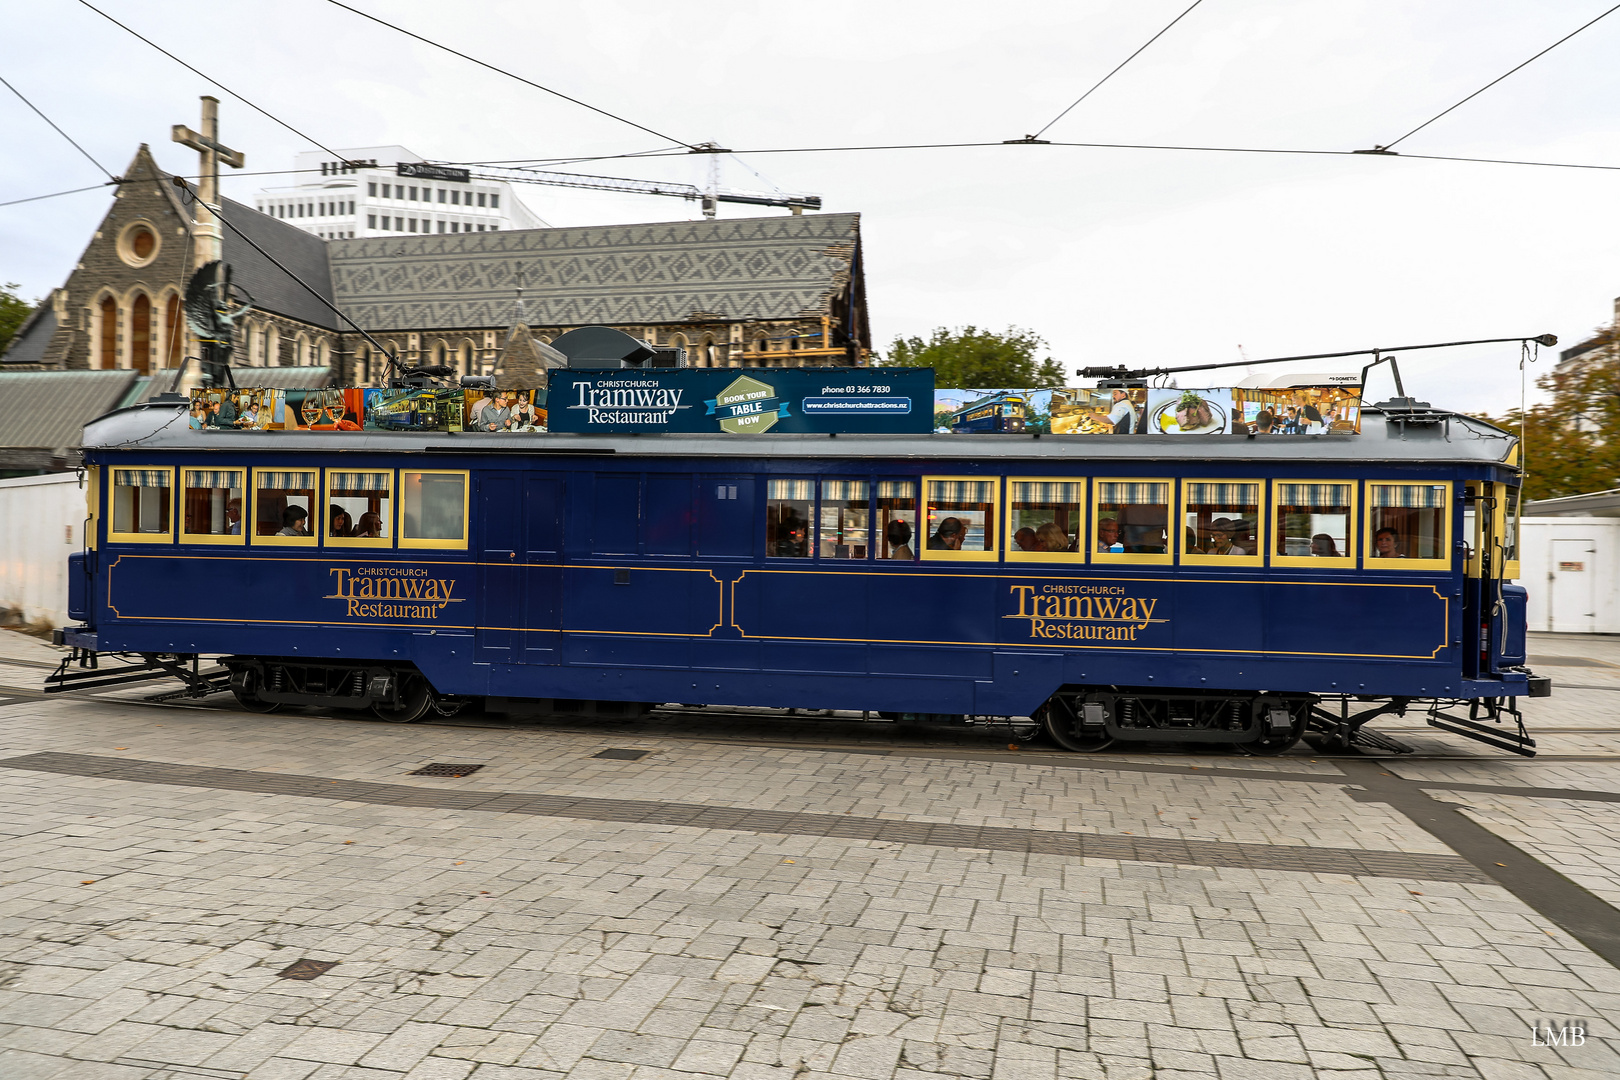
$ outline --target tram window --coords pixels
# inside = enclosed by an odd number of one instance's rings
[[[243,544],[245,473],[241,470],[205,470],[183,469],[182,541],[192,543]]]
[[[1009,479],[1006,558],[1017,561],[1084,561],[1086,545],[1082,544],[1084,480]]]
[[[1438,563],[1443,567],[1447,562],[1448,523],[1447,512],[1447,486],[1443,484],[1390,484],[1370,483],[1368,487],[1368,520],[1367,555],[1369,559],[1401,559],[1405,568],[1415,568],[1414,563]]]
[[[1322,560],[1337,560],[1341,563],[1353,565],[1355,553],[1352,544],[1350,524],[1354,516],[1354,487],[1348,483],[1296,483],[1276,482],[1274,504],[1275,535],[1274,561],[1286,565],[1323,565]]]
[[[882,480],[876,484],[876,529],[877,557],[886,560],[914,561],[920,545],[917,538],[917,484],[909,480]]]
[[[1260,483],[1256,481],[1208,481],[1184,481],[1182,512],[1182,555],[1184,561],[1197,564],[1231,565],[1235,563],[1259,564],[1262,556],[1259,535],[1261,525],[1260,506]]]
[[[994,560],[996,554],[996,521],[998,481],[972,478],[925,478],[926,493],[925,544],[923,558]]]
[[[1166,480],[1099,480],[1095,482],[1094,558],[1099,561],[1145,562],[1161,563],[1170,562],[1169,532],[1170,524],[1170,482]]]
[[[401,547],[430,548],[466,548],[468,473],[459,471],[423,470],[400,470],[400,516],[399,542]]]
[[[171,539],[171,500],[172,469],[113,469],[111,539],[119,541],[146,542],[165,542]]]
[[[393,531],[391,494],[392,490],[392,471],[348,471],[328,470],[326,509],[324,521],[326,542],[336,546],[388,547],[392,545]]]
[[[1504,526],[1502,536],[1503,558],[1506,564],[1516,564],[1519,559],[1517,547],[1519,522],[1519,508],[1521,487],[1506,487],[1504,503]],[[1516,577],[1517,573],[1509,566],[1510,576]]]
[[[316,470],[278,470],[254,469],[253,532],[256,544],[307,546],[315,544],[319,529],[318,474]]]
[[[810,556],[809,532],[813,499],[813,481],[806,479],[770,479],[767,484],[766,523],[766,552],[768,556],[788,558],[806,558]]]
[[[869,530],[869,485],[865,480],[821,480],[820,516],[818,526],[818,554],[821,558],[840,559],[866,559],[870,553]]]

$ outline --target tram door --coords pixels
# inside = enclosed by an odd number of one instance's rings
[[[480,616],[476,638],[479,663],[556,664],[560,623],[561,481],[514,472],[480,477],[477,492],[479,539]]]

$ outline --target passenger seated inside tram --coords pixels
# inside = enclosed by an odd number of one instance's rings
[[[309,514],[301,507],[294,505],[284,508],[281,517],[283,526],[277,535],[303,537],[309,535],[308,529],[304,526]]]
[[[1120,532],[1118,520],[1110,518],[1100,519],[1097,525],[1097,552],[1108,552],[1121,553],[1125,550],[1120,541]]]
[[[777,540],[777,549],[774,554],[780,557],[805,557],[807,552],[808,523],[804,519],[799,517],[794,506],[789,504],[784,507],[776,532]]]
[[[1334,538],[1327,533],[1317,533],[1311,539],[1310,552],[1312,556],[1323,557],[1343,557],[1337,549]]]
[[[889,522],[885,531],[885,538],[889,546],[889,559],[911,561],[915,557],[909,545],[912,534],[911,525],[903,519],[896,519]]]
[[[340,506],[332,505],[330,511],[328,535],[332,537],[349,537],[355,534],[349,514]]]
[[[1040,550],[1036,543],[1036,531],[1028,527],[1023,527],[1016,532],[1013,538],[1016,547],[1023,551],[1033,551]]]
[[[1394,528],[1384,527],[1377,530],[1374,535],[1374,548],[1373,557],[1384,558],[1405,558],[1403,554],[1397,550],[1398,546],[1398,538]]]
[[[373,511],[368,511],[361,514],[356,528],[352,535],[367,538],[382,538],[382,520],[379,514]]]
[[[1211,524],[1209,532],[1209,541],[1203,550],[1203,554],[1218,555],[1242,556],[1250,554],[1247,550],[1233,543],[1233,535],[1237,530],[1237,524],[1225,517],[1215,519]]]
[[[1063,552],[1069,550],[1070,543],[1069,538],[1063,529],[1054,522],[1044,522],[1035,530],[1032,548],[1028,549],[1045,552]]]
[[[962,522],[954,517],[947,517],[941,521],[935,534],[929,539],[928,546],[930,550],[961,550],[965,534],[965,529]]]

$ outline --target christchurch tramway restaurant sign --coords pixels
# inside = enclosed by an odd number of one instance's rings
[[[896,434],[927,433],[933,425],[933,372],[929,369],[819,369],[705,369],[593,372],[553,372],[549,388],[549,427],[552,432],[593,433],[853,433]]]

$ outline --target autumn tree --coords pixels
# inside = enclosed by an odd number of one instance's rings
[[[1538,378],[1535,384],[1550,395],[1550,401],[1530,407],[1522,417],[1524,434],[1523,457],[1525,468],[1524,499],[1546,499],[1593,492],[1620,486],[1620,335],[1611,327],[1598,329],[1588,360],[1578,360]],[[1513,432],[1520,431],[1521,413],[1516,409],[1492,422]]]
[[[4,352],[23,323],[36,306],[24,300],[16,291],[19,286],[15,283],[0,284],[0,354]]]
[[[968,326],[954,330],[942,327],[935,329],[926,341],[920,337],[897,337],[882,361],[889,366],[934,368],[937,389],[1062,387],[1066,378],[1060,365],[1046,353],[1049,345],[1035,333],[1012,326],[1003,334]]]

